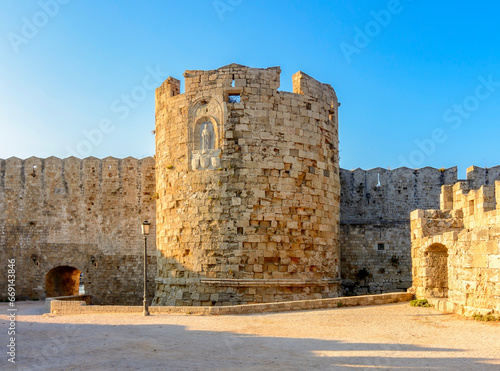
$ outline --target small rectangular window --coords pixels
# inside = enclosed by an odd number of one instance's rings
[[[228,97],[228,102],[231,103],[240,103],[240,95],[238,94],[229,94]]]
[[[385,246],[384,243],[378,243],[377,246],[377,250],[379,251],[383,251],[385,250]]]

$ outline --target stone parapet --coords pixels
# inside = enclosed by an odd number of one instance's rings
[[[413,285],[411,290],[419,298],[432,299],[435,306],[439,309],[466,315],[491,313],[500,313],[500,214],[496,206],[499,200],[500,180],[494,185],[481,185],[479,189],[473,189],[476,185],[474,178],[456,183],[454,186],[443,186],[441,198],[441,210],[414,210],[411,215],[412,263]]]
[[[308,300],[253,304],[226,306],[157,306],[149,307],[149,311],[151,315],[163,315],[167,314],[178,315],[228,315],[251,314],[305,310],[328,309],[350,306],[382,305],[409,301],[413,299],[413,295],[409,293],[386,293],[388,294],[358,296],[354,297],[342,297],[326,299]],[[55,300],[51,302],[50,313],[56,315],[99,314],[111,314],[115,313],[126,314],[142,314],[143,310],[143,306],[85,305],[84,301],[59,301]]]

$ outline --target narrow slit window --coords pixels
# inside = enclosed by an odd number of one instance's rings
[[[228,102],[231,103],[240,103],[240,95],[238,94],[229,94],[228,97]]]
[[[82,282],[83,282],[83,273],[80,274],[79,285],[79,295],[83,295],[85,294],[85,290],[84,285]]]

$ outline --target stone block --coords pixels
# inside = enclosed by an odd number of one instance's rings
[[[488,260],[487,267],[491,269],[500,269],[500,255],[495,255],[497,256],[488,256],[487,258]]]
[[[475,254],[473,257],[473,259],[472,266],[476,268],[484,268],[488,267],[488,256],[484,254]]]

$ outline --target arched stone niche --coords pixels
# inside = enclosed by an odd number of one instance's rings
[[[79,284],[81,271],[76,268],[69,266],[59,266],[52,269],[45,275],[45,289],[47,297],[67,296],[78,295],[79,293]]]
[[[189,112],[190,126],[190,147],[191,170],[198,171],[219,169],[221,166],[220,156],[221,158],[221,130],[220,123],[222,120],[222,110],[220,104],[214,100],[201,99],[194,103]]]
[[[446,298],[448,293],[448,250],[443,244],[436,243],[428,247],[424,253],[424,257],[426,265],[424,282],[424,286],[429,297]]]

